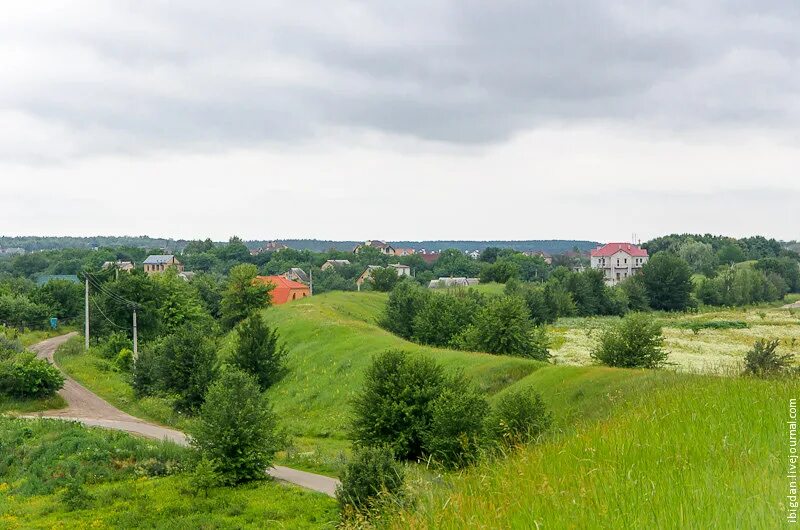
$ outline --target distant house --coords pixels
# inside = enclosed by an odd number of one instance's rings
[[[372,277],[372,272],[376,269],[383,269],[384,267],[376,265],[369,265],[365,271],[356,279],[356,284],[359,291],[360,291],[361,285]],[[399,277],[407,276],[411,276],[411,270],[409,266],[397,263],[399,264],[389,264],[388,267],[394,269]]]
[[[265,246],[250,251],[250,254],[254,256],[267,252],[275,252],[288,249],[288,246],[278,241],[270,241],[264,245]]]
[[[353,251],[357,255],[363,248],[368,247],[375,248],[379,250],[382,254],[389,255],[395,255],[395,248],[389,244],[383,241],[375,240],[369,240],[364,243],[355,247]]]
[[[604,279],[607,284],[614,285],[639,272],[649,259],[648,252],[635,244],[627,243],[610,243],[591,251],[591,268],[603,271]]]
[[[196,274],[195,272],[191,271],[184,271],[179,273],[178,274],[178,278],[179,277],[184,280],[184,281],[189,282],[193,280]]]
[[[149,255],[143,263],[144,268],[144,272],[150,275],[160,273],[170,268],[174,268],[178,270],[178,272],[184,272],[184,266],[179,262],[175,256],[170,254],[171,255]]]
[[[289,269],[283,276],[288,279],[294,281],[304,283],[309,283],[309,277],[303,269],[294,267]]]
[[[283,276],[256,276],[256,281],[266,285],[270,284],[275,287],[270,291],[271,299],[273,305],[281,305],[294,300],[310,296],[310,291],[309,286],[286,278]]]
[[[481,253],[479,250],[475,250],[467,252],[466,253],[467,255],[474,260],[476,260],[480,257]]]
[[[441,277],[437,280],[430,280],[428,287],[432,289],[457,287],[468,287],[479,283],[479,278],[453,277]]]
[[[553,259],[551,255],[545,252],[536,250],[538,251],[523,251],[523,254],[530,257],[540,257],[544,260],[546,264],[551,265],[553,261]]]
[[[104,262],[101,268],[104,270],[107,270],[111,268],[115,268],[120,271],[129,272],[133,270],[135,266],[133,262],[129,261],[124,261],[118,260],[113,262],[109,261]]]
[[[440,252],[428,252],[424,250],[416,254],[419,256],[426,262],[426,264],[430,265],[436,262],[440,256]]]
[[[72,283],[80,284],[81,282],[77,275],[40,275],[36,277],[36,284],[41,287],[41,286],[45,285],[51,281],[66,281]]]
[[[18,247],[9,247],[5,248],[0,248],[0,255],[7,256],[21,255],[26,253],[25,249]]]
[[[395,248],[395,252],[394,255],[397,256],[408,256],[416,254],[416,250],[412,248]]]
[[[352,263],[348,260],[344,259],[339,259],[335,260],[328,260],[321,266],[321,270],[327,270],[343,266],[348,266]]]

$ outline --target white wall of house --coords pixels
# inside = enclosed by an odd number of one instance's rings
[[[614,285],[639,272],[644,265],[648,262],[648,257],[634,257],[621,250],[609,257],[591,257],[591,267],[603,271],[606,283],[610,285]]]

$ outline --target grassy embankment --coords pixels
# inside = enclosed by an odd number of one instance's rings
[[[554,411],[559,427],[570,427],[579,419],[599,419],[618,401],[627,395],[669,380],[671,375],[664,372],[627,371],[596,367],[555,366],[524,359],[425,347],[405,341],[379,328],[376,323],[386,301],[386,295],[379,293],[331,293],[266,310],[265,315],[278,329],[289,350],[289,374],[269,392],[282,425],[294,438],[293,446],[281,458],[282,462],[298,467],[336,475],[350,444],[347,435],[350,400],[360,387],[362,375],[374,353],[391,349],[401,349],[433,356],[451,370],[461,369],[491,397],[518,382],[536,385]],[[180,427],[183,421],[173,413],[165,401],[155,398],[137,400],[124,376],[113,370],[110,363],[95,355],[58,355],[58,362],[72,376],[123,410],[155,421]],[[232,336],[222,345],[222,356],[231,345]]]
[[[257,528],[272,527],[295,528],[333,528],[338,518],[335,501],[324,495],[268,481],[235,488],[220,487],[212,489],[208,497],[191,487],[191,478],[180,472],[189,457],[189,451],[170,443],[141,440],[123,433],[85,428],[76,424],[53,420],[16,420],[0,418],[0,529],[67,528]],[[67,485],[76,478],[84,485],[80,495],[69,495]]]

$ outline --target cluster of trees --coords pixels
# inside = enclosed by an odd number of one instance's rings
[[[48,318],[55,317],[68,322],[79,318],[82,313],[83,301],[83,290],[81,286],[65,280],[53,280],[42,286],[38,286],[32,281],[24,278],[12,277],[0,278],[0,323],[19,329],[27,328],[34,329],[40,329],[48,326]]]
[[[428,290],[411,281],[402,281],[391,292],[381,323],[384,328],[404,338],[424,344],[500,354],[523,356],[544,360],[549,358],[547,338],[543,328],[534,326],[523,299],[516,296],[487,297],[470,289],[441,293]]]
[[[380,509],[381,495],[400,495],[403,482],[403,470],[396,461],[425,461],[451,469],[471,465],[486,451],[498,446],[511,447],[532,442],[550,427],[552,418],[539,394],[530,389],[507,393],[493,409],[479,390],[461,374],[448,374],[441,365],[428,357],[416,356],[400,351],[389,351],[376,356],[367,370],[363,387],[354,400],[351,432],[356,448],[355,454],[345,470],[337,496],[345,515]]]

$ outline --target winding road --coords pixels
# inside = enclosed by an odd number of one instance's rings
[[[59,419],[79,422],[86,425],[124,431],[157,440],[168,440],[183,446],[188,446],[187,436],[182,432],[145,421],[130,415],[118,409],[87,389],[65,374],[65,385],[59,393],[67,403],[67,407],[63,409],[45,411],[24,417]],[[274,466],[266,471],[273,478],[326,494],[333,497],[339,481],[333,478],[280,466]],[[77,333],[71,333],[40,342],[30,347],[40,358],[46,359],[55,365],[54,354],[57,348]]]

